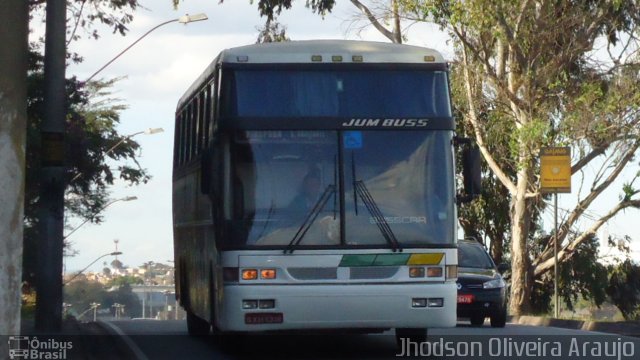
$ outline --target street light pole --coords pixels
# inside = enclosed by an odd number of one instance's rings
[[[92,309],[93,309],[93,321],[96,322],[97,318],[97,311],[98,307],[102,304],[94,302],[90,304]]]
[[[202,13],[194,15],[186,15],[179,18],[166,21],[154,27],[148,31],[127,47],[119,53],[111,60],[95,72],[85,80],[85,84],[91,80],[99,73],[112,63],[132,47],[135,45],[149,34],[155,30],[167,24],[175,22],[179,22],[185,24],[192,22],[207,20],[208,18],[206,14]]]
[[[123,253],[118,251],[119,252],[113,252],[102,255],[101,256],[97,258],[83,269],[77,273],[71,278],[67,281],[63,283],[63,287],[64,286],[68,284],[80,275],[99,260],[107,256],[115,256],[120,255]]]
[[[66,62],[66,0],[47,0],[44,70],[44,114],[40,130],[41,136],[41,162],[40,177],[41,181],[38,205],[38,221],[39,235],[36,278],[37,291],[36,295],[35,326],[37,330],[45,332],[59,332],[62,324],[62,295],[63,245],[65,174],[65,137],[66,101],[65,80]]]
[[[149,129],[131,134],[125,136],[115,144],[108,149],[104,153],[105,156],[109,154],[122,144],[130,139],[135,136],[142,134],[151,135],[159,133],[164,132],[164,128],[149,128]],[[82,176],[82,172],[78,172],[69,182],[70,184]]]
[[[112,200],[112,201],[108,203],[97,211],[90,217],[86,219],[79,225],[73,229],[67,234],[63,236],[63,240],[65,240],[76,231],[84,225],[94,217],[100,213],[105,209],[114,203],[120,201],[132,201],[137,199],[137,197],[135,196],[128,196],[123,198]]]

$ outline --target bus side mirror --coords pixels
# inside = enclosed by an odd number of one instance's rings
[[[472,144],[468,144],[462,151],[463,178],[464,190],[464,195],[459,197],[459,202],[469,202],[481,194],[482,189],[481,178],[481,155],[479,149]]]
[[[501,264],[497,265],[497,269],[500,274],[502,274],[509,270],[509,265],[505,263],[499,263]]]

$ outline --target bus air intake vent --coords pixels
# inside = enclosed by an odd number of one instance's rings
[[[350,279],[355,280],[362,280],[383,279],[387,279],[393,277],[398,271],[400,267],[390,266],[379,266],[375,267],[350,267]]]
[[[328,280],[337,279],[337,268],[329,267],[297,267],[295,268],[288,268],[287,270],[292,277],[298,280]]]

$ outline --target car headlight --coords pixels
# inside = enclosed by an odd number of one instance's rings
[[[485,289],[489,289],[502,288],[506,286],[506,285],[505,281],[501,278],[499,278],[489,281],[488,281],[483,284],[483,288]]]

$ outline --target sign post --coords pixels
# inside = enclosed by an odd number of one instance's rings
[[[540,153],[540,191],[544,193],[554,193],[554,257],[554,299],[555,317],[559,319],[558,282],[558,249],[559,245],[558,240],[558,193],[571,193],[571,151],[569,147],[543,147]]]

